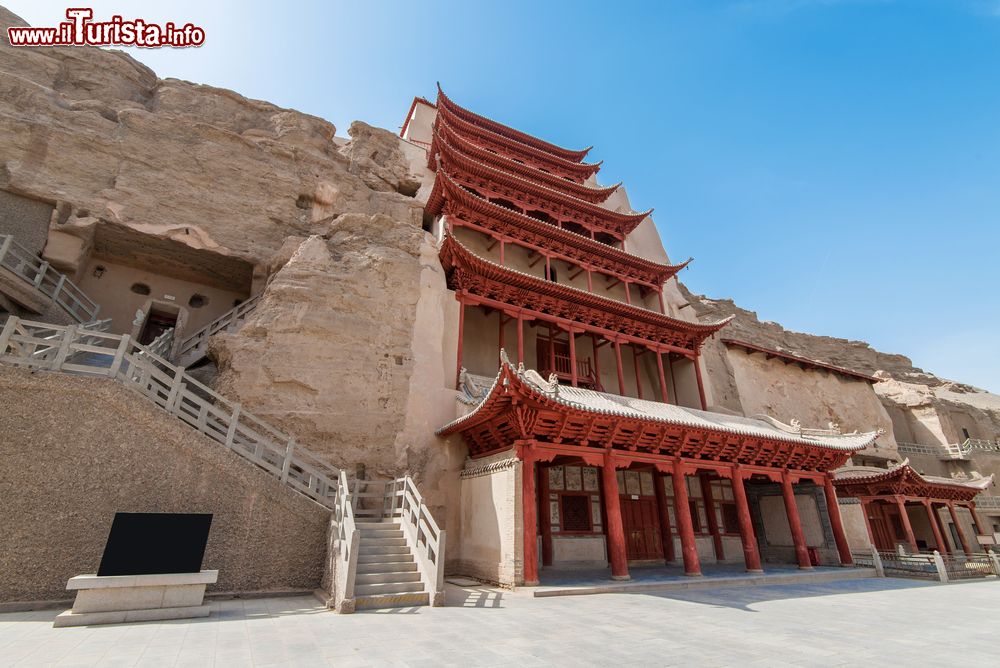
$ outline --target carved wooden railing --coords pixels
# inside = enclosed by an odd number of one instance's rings
[[[233,330],[258,305],[262,292],[248,299],[181,341],[175,354],[175,358],[179,360],[186,357],[190,361],[204,353],[209,337],[225,329]]]
[[[16,242],[12,235],[0,235],[0,266],[8,270],[50,298],[81,324],[95,320],[100,307],[66,276],[52,268],[49,263],[42,260],[33,253]]]
[[[73,325],[59,326],[24,320],[11,315],[0,333],[0,363],[23,367],[113,379],[151,400],[159,407],[273,475],[296,491],[330,508],[334,506],[340,471],[305,448],[297,445],[293,437],[262,421],[242,409],[240,404],[228,400],[155,353],[151,347],[138,344],[128,335],[117,335]],[[151,345],[161,350],[166,344],[161,340],[173,333],[166,332]]]

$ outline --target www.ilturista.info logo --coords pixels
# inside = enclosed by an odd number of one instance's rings
[[[141,19],[125,20],[117,14],[105,22],[92,22],[93,10],[89,8],[70,8],[65,11],[68,21],[60,23],[57,27],[40,28],[32,27],[9,27],[7,31],[11,46],[130,46],[150,48],[167,47],[199,47],[205,42],[205,30],[190,23],[180,26],[170,21],[162,25],[148,22]]]

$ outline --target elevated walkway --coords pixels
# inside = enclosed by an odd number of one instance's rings
[[[49,264],[15,241],[12,235],[0,235],[0,295],[18,304],[32,313],[42,314],[50,303],[55,303],[80,324],[95,321],[99,310],[99,305],[90,298],[66,276],[52,268]]]
[[[174,357],[180,366],[187,368],[203,359],[207,353],[208,341],[211,336],[222,331],[232,332],[237,330],[256,307],[261,297],[261,292],[238,305],[180,342]]]

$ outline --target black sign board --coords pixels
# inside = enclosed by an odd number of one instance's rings
[[[98,572],[98,576],[188,573],[200,572],[213,514],[157,513],[131,513],[117,512],[114,518]]]

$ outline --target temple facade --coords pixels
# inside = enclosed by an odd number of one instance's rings
[[[873,449],[879,430],[843,433],[835,426],[813,430],[764,415],[751,417],[707,410],[712,402],[701,356],[706,342],[724,335],[729,318],[705,322],[688,314],[674,278],[689,262],[671,263],[662,249],[648,212],[633,211],[621,184],[605,188],[596,180],[601,164],[585,162],[588,151],[560,148],[463,108],[439,89],[436,102],[416,98],[400,135],[423,150],[434,179],[423,223],[434,235],[448,287],[458,304],[457,319],[442,326],[457,333],[455,369],[456,419],[438,427],[437,434],[468,449],[460,485],[459,536],[450,570],[506,584],[542,583],[549,568],[607,565],[614,579],[628,579],[630,565],[664,564],[698,576],[703,564],[738,563],[751,572],[763,571],[766,563],[789,563],[802,567],[851,563],[851,546],[836,493],[834,472],[858,453]]]

